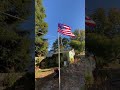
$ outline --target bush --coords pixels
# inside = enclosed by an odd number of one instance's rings
[[[3,85],[7,87],[10,87],[16,82],[18,75],[14,73],[9,73],[4,79]]]
[[[35,81],[35,74],[33,73],[27,73],[23,75],[19,74],[21,77],[22,75],[22,77],[18,79],[13,83],[7,83],[10,84],[8,88],[7,86],[5,90],[34,90],[35,89],[35,85],[33,84],[35,84],[34,79]],[[16,73],[15,75],[18,77],[18,76]],[[15,78],[14,75],[13,78]],[[13,80],[12,78],[11,82]],[[11,75],[12,77],[12,74]]]
[[[90,75],[85,75],[85,81],[86,87],[90,87],[93,83],[93,77]]]

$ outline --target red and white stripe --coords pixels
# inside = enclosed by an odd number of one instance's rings
[[[75,35],[69,30],[62,30],[58,29],[58,32],[64,35],[71,36],[71,37],[75,37]]]
[[[65,28],[69,30],[71,30],[71,28],[69,26],[65,25],[64,26]]]
[[[58,24],[58,32],[64,35],[70,36],[71,37],[75,37],[75,36],[71,31],[71,27],[68,26],[64,24]],[[62,26],[59,26],[60,25]],[[63,27],[63,28],[62,29],[62,27]]]
[[[90,17],[86,16],[85,17],[85,24],[88,26],[96,26],[96,24]]]

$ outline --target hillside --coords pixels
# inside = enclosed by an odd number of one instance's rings
[[[84,62],[80,61],[76,64],[71,64],[71,65],[67,67],[63,67],[61,70],[61,86],[62,90],[78,90],[84,86]],[[36,90],[49,90],[47,89],[52,90],[58,90],[58,79],[53,79],[53,74],[50,74],[50,75],[45,78],[44,78],[37,80],[36,81]],[[44,81],[44,85],[43,83]]]

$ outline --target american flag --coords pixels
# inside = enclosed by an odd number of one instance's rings
[[[71,31],[71,27],[69,27],[69,26],[64,24],[58,23],[58,32],[64,35],[70,36],[71,37],[75,37],[75,36]]]
[[[90,17],[86,16],[85,17],[85,24],[88,26],[94,26],[92,27],[96,26],[96,24]]]

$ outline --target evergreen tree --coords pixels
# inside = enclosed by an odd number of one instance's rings
[[[83,30],[78,30],[80,29],[74,31],[75,36],[77,37],[73,39],[72,37],[70,41],[70,46],[75,49],[76,53],[77,54],[78,54],[83,51],[84,51],[85,47],[85,31]]]
[[[24,70],[25,70],[26,66],[27,66],[29,61],[30,61],[30,51],[29,46],[30,48],[30,41],[28,37],[29,35],[27,32],[27,36],[26,35],[25,31],[23,35],[23,33],[21,33],[21,28],[20,30],[19,25],[25,20],[23,20],[16,18],[15,17],[19,17],[25,19],[31,14],[30,12],[31,0],[1,0],[0,3],[1,7],[0,5],[0,54],[0,72],[20,72]],[[12,16],[16,16],[14,17]]]
[[[97,59],[97,65],[100,69],[101,68],[109,63],[111,63],[111,62],[116,60],[116,59],[120,58],[120,30],[119,32],[120,28],[120,10],[115,8],[109,9],[107,13],[104,9],[99,8],[90,16],[92,16],[94,21],[95,21],[97,26],[96,27],[94,32],[90,32],[89,28],[88,31],[86,34],[86,50],[87,50],[94,53],[96,56],[97,57],[102,59]]]
[[[69,42],[70,40],[69,39],[64,37],[65,38],[59,37],[60,50],[63,51],[64,50],[68,50],[70,46],[69,47]],[[52,49],[54,52],[58,51],[58,40],[57,38],[53,44]]]
[[[47,33],[47,29],[48,25],[47,24],[44,20],[45,16],[46,18],[45,10],[42,4],[42,0],[35,0],[35,24],[36,22],[35,29],[35,50],[36,56],[42,56],[46,55],[47,51],[48,45],[47,39],[43,39],[45,38],[43,36]]]

